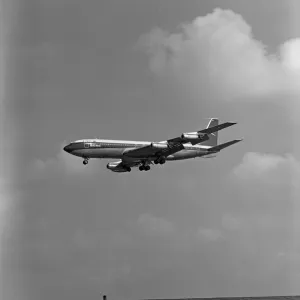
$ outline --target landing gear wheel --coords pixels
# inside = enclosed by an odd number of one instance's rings
[[[142,171],[146,171],[150,170],[150,166],[149,165],[143,166],[145,165],[141,165],[140,167],[139,165],[139,170]]]
[[[165,159],[163,158],[162,157],[159,161],[160,164],[164,164],[165,163]]]
[[[84,158],[83,164],[86,165],[88,164],[88,158],[86,158],[85,160]]]
[[[127,169],[127,172],[131,172],[131,168],[129,166]]]
[[[166,160],[165,159],[164,157],[158,157],[155,161],[154,159],[154,164],[164,164]]]

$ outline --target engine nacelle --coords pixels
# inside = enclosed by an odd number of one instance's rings
[[[184,133],[180,136],[184,139],[192,140],[195,139],[200,139],[204,140],[208,138],[204,138],[208,136],[207,135],[195,132],[191,132],[193,133]]]
[[[197,134],[191,134],[185,133],[180,136],[184,139],[199,139],[199,135]]]
[[[168,145],[167,144],[159,143],[151,143],[151,147],[157,149],[167,149],[168,147]]]
[[[106,167],[108,167],[106,168],[114,172],[127,172],[127,170],[121,166],[118,165],[122,162],[120,161],[116,162],[112,162],[108,163]]]
[[[120,162],[111,162],[107,164],[107,169],[113,170],[114,169],[118,166]]]

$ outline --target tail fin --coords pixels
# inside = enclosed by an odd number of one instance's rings
[[[210,134],[208,134],[209,138],[209,139],[201,143],[201,145],[209,146],[213,147],[217,145],[218,143],[218,131],[215,132]],[[206,128],[210,128],[219,125],[219,120],[216,118],[211,118]]]

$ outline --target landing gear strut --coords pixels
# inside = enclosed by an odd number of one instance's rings
[[[88,163],[89,158],[85,158],[83,162],[84,165],[87,165]]]

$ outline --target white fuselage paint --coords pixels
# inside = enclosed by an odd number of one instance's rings
[[[77,140],[69,145],[72,147],[70,154],[80,157],[97,158],[111,158],[124,159],[129,161],[131,160],[144,159],[142,158],[153,160],[157,157],[150,158],[152,157],[136,157],[132,158],[123,155],[126,150],[131,149],[138,148],[150,145],[152,142],[144,141],[137,141],[115,140],[93,139]],[[166,160],[181,160],[204,156],[210,154],[206,151],[212,147],[206,146],[186,144],[183,144],[184,149],[166,157]]]

